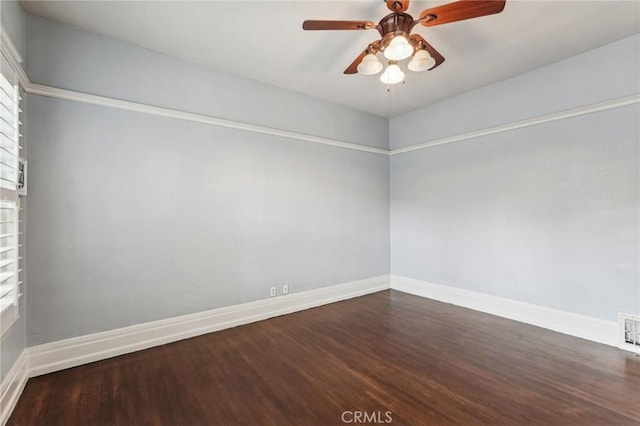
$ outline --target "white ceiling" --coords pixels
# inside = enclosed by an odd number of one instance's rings
[[[130,2],[114,1],[23,1],[24,9],[29,13],[67,23],[104,35],[219,70],[243,76],[378,115],[389,117],[504,79],[640,32],[640,3],[636,1],[536,1],[508,0],[504,11],[500,14],[428,28],[419,25],[413,30],[423,35],[447,60],[436,70],[419,73],[407,72],[406,84],[392,86],[389,93],[376,76],[344,75],[343,71],[370,42],[378,38],[376,30],[348,31],[303,31],[301,26],[304,19],[341,19],[378,21],[389,12],[382,0],[320,1],[236,1],[187,2],[147,1]],[[412,1],[408,11],[415,19],[423,9],[449,1]]]

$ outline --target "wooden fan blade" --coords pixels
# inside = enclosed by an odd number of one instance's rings
[[[360,53],[360,55],[345,69],[344,74],[354,74],[358,73],[357,68],[360,63],[363,60],[367,53],[367,48]]]
[[[463,20],[495,14],[502,12],[505,6],[506,0],[462,0],[459,1],[424,10],[420,15],[418,22],[425,26],[434,26]]]
[[[397,13],[405,12],[409,7],[410,0],[386,0],[386,2],[387,8],[393,12],[399,12]]]
[[[368,45],[368,47],[345,69],[344,74],[354,74],[358,73],[357,69],[358,65],[362,62],[367,53],[376,53],[380,50],[381,44],[381,40],[376,40]]]
[[[377,25],[370,21],[340,21],[318,20],[307,20],[303,22],[303,30],[352,30],[375,29]]]
[[[436,64],[427,70],[432,70],[442,64],[446,59],[434,48],[419,34],[414,34],[410,36],[415,46],[419,46],[421,43],[425,48],[436,62],[434,63]]]

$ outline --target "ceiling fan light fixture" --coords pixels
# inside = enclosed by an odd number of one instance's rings
[[[422,49],[417,51],[414,55],[412,59],[408,64],[408,69],[414,72],[419,72],[427,70],[433,67],[437,63],[426,50]]]
[[[380,77],[381,82],[388,85],[395,84],[399,83],[403,81],[405,77],[405,75],[398,65],[397,65],[396,61],[389,61],[389,65],[384,72]]]
[[[414,50],[412,45],[408,41],[406,37],[402,34],[397,34],[391,41],[384,51],[384,55],[387,59],[392,60],[402,60],[407,58],[412,55]]]
[[[383,69],[383,65],[373,53],[368,53],[363,59],[357,67],[358,72],[364,75],[373,75],[379,73]]]

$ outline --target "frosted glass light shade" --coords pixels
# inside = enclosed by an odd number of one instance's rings
[[[418,50],[414,55],[412,59],[408,64],[409,70],[416,72],[420,72],[428,69],[434,66],[436,62],[430,55],[426,50]]]
[[[405,76],[403,72],[397,64],[391,63],[380,77],[380,82],[387,84],[395,84],[399,83],[403,81]]]
[[[387,59],[392,60],[402,60],[408,58],[412,54],[414,49],[403,35],[396,35],[391,41],[384,51],[384,55]]]
[[[373,75],[379,73],[383,69],[383,65],[374,54],[368,53],[363,59],[357,67],[358,72],[364,75]]]

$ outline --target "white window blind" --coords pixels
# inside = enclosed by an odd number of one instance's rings
[[[4,188],[10,190],[15,191],[18,174],[19,138],[19,110],[18,106],[19,100],[18,88],[10,83],[4,75],[0,74],[0,188]]]
[[[17,306],[19,286],[19,199],[17,195],[18,167],[19,157],[20,123],[19,119],[20,111],[19,105],[20,101],[18,86],[10,82],[2,72],[0,78],[0,315],[12,306]]]
[[[18,227],[19,223],[17,206],[15,202],[10,202],[0,201],[0,312],[4,311],[12,305],[17,305],[18,297],[19,273],[18,264]]]

